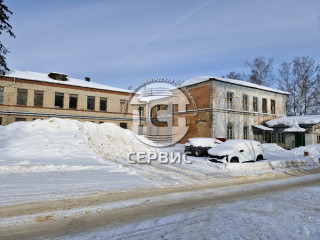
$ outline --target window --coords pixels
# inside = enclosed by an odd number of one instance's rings
[[[64,93],[55,93],[55,108],[63,108],[64,102]]]
[[[18,122],[22,121],[26,121],[26,118],[16,118],[15,121]]]
[[[227,139],[233,139],[233,125],[228,125],[227,128]]]
[[[139,109],[139,117],[144,117],[144,107],[139,107],[138,111]]]
[[[0,87],[0,104],[3,104],[4,88],[2,87]]]
[[[107,111],[107,98],[102,98],[101,96],[100,101],[100,111]]]
[[[88,96],[87,99],[87,109],[90,110],[95,110],[95,97],[93,96]]]
[[[248,139],[248,126],[244,126],[243,129],[243,139]]]
[[[320,143],[320,135],[318,135],[317,138],[317,143]]]
[[[233,109],[233,93],[228,92],[227,95],[227,109]]]
[[[127,123],[120,122],[120,127],[126,129],[127,129]]]
[[[25,89],[18,89],[18,93],[17,102],[18,105],[26,105],[27,103],[27,90]]]
[[[2,117],[0,117],[0,125],[2,125]]]
[[[69,109],[77,109],[78,97],[78,95],[74,94],[70,94],[69,99]]]
[[[277,142],[280,143],[284,143],[284,134],[282,133],[277,133]]]
[[[127,112],[126,109],[127,111],[126,106],[126,101],[124,100],[120,100],[120,112]]]
[[[271,114],[275,114],[275,100],[271,100]]]
[[[267,99],[263,98],[262,101],[262,111],[263,113],[267,113]]]
[[[257,97],[253,97],[253,110],[254,112],[258,112],[258,98]]]
[[[43,91],[34,91],[34,106],[42,107],[43,105]]]
[[[247,95],[243,95],[243,111],[248,111],[248,96]]]

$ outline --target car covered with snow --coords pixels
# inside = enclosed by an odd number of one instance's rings
[[[263,149],[260,142],[251,140],[227,140],[226,142],[222,143],[218,146],[216,146],[208,150],[209,161],[215,162],[228,163],[239,163],[246,162],[259,161],[264,159],[264,154]]]
[[[192,138],[188,139],[188,141],[185,145],[185,151],[184,151],[186,155],[199,157],[206,156],[207,156],[207,151],[212,148],[222,143],[222,141],[212,138],[198,137],[196,138]]]

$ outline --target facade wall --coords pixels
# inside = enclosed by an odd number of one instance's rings
[[[267,121],[272,119],[281,117],[286,115],[286,104],[287,96],[282,94],[262,90],[243,86],[240,86],[224,82],[214,81],[214,89],[212,97],[213,107],[213,137],[227,137],[227,125],[232,125],[233,127],[234,138],[239,139],[244,138],[243,133],[243,127],[248,126],[248,138],[254,140],[253,125],[262,125]],[[227,106],[227,93],[233,93],[233,99],[232,110]],[[267,113],[262,113],[262,99],[265,98],[267,102]],[[253,97],[257,97],[258,101],[258,110],[256,113],[253,108]],[[244,112],[243,105],[243,96],[246,95],[248,100],[247,103],[248,110]],[[275,113],[271,114],[271,100],[275,100]]]
[[[188,141],[188,138],[195,137],[227,137],[227,125],[233,125],[233,138],[240,139],[244,138],[243,126],[248,126],[248,139],[255,139],[253,128],[253,125],[263,125],[266,121],[284,116],[286,116],[286,107],[287,95],[267,91],[218,81],[210,80],[211,81],[204,82],[187,87],[187,88],[195,100],[198,110],[197,115],[192,111],[194,107],[190,104],[185,113],[177,113],[176,111],[174,115],[175,123],[178,117],[185,117],[190,130],[180,142],[180,143],[184,143]],[[233,93],[233,104],[232,109],[228,109],[227,102],[227,93],[229,92]],[[243,111],[243,95],[246,95],[248,99],[248,111]],[[258,97],[258,112],[253,111],[253,97]],[[262,113],[262,99],[265,98],[267,102],[267,113]],[[275,114],[271,113],[271,100],[275,100]]]
[[[312,134],[313,132],[312,137],[312,144],[316,144],[318,143],[318,139],[320,136],[320,123],[316,124],[312,127]]]
[[[2,125],[6,125],[16,121],[17,118],[24,118],[28,121],[36,119],[45,119],[51,117],[55,117],[68,118],[85,121],[91,121],[96,123],[105,122],[113,122],[119,124],[122,122],[126,122],[129,129],[132,121],[132,106],[129,106],[127,114],[123,116],[120,102],[127,99],[128,93],[88,88],[59,84],[28,80],[0,77],[0,86],[4,87],[4,91],[3,104],[0,104],[0,117],[2,117]],[[28,90],[26,106],[21,106],[17,104],[17,95],[18,89],[26,89]],[[34,106],[34,91],[38,91],[44,91],[43,104],[42,108]],[[63,108],[55,108],[55,92],[60,93],[64,93],[64,101]],[[78,95],[78,100],[77,109],[69,109],[69,98],[70,94],[74,94]],[[95,110],[87,110],[87,96],[95,96]],[[100,97],[107,98],[107,111],[100,111]]]

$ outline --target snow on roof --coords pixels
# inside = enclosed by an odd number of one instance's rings
[[[273,88],[267,87],[252,83],[240,80],[223,78],[211,76],[199,76],[201,77],[192,78],[188,80],[181,84],[183,86],[188,86],[203,82],[210,80],[215,80],[224,82],[232,84],[240,85],[242,86],[254,88],[263,90],[277,93],[289,95],[289,93],[284,91],[278,90]]]
[[[223,143],[219,140],[211,138],[200,137],[196,137],[194,138],[189,138],[188,140],[192,146],[199,147],[197,146],[206,147],[213,147],[218,144]]]
[[[253,125],[253,127],[259,128],[259,129],[267,131],[273,131],[274,129],[261,125]]]
[[[307,130],[303,128],[302,128],[297,125],[298,126],[293,126],[288,128],[283,131],[285,132],[304,132]]]
[[[5,77],[16,78],[31,80],[36,81],[47,82],[65,85],[77,86],[90,88],[106,90],[112,91],[123,92],[131,93],[132,91],[124,89],[109,86],[92,82],[89,82],[84,80],[72,78],[68,78],[68,80],[66,81],[62,81],[53,79],[49,77],[47,73],[42,73],[27,71],[23,71],[13,70],[8,73],[5,74]]]
[[[307,116],[298,116],[284,117],[272,120],[266,122],[267,125],[271,127],[273,126],[282,124],[288,126],[296,126],[300,124],[315,124],[320,123],[320,115],[309,115]]]

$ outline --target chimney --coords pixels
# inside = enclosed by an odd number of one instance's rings
[[[90,77],[85,77],[85,81],[90,82]]]

